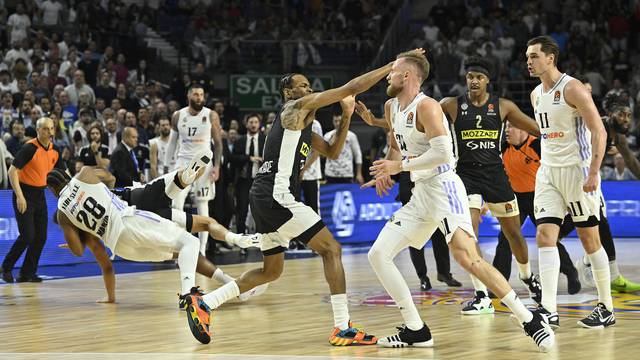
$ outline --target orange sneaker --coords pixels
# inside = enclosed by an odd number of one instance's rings
[[[378,338],[372,335],[367,334],[363,329],[356,328],[353,323],[349,321],[348,328],[344,330],[339,330],[341,329],[335,327],[329,339],[330,344],[336,346],[363,345],[373,345],[377,344]]]
[[[181,296],[185,301],[187,305],[186,313],[189,327],[192,333],[197,340],[204,344],[208,344],[211,340],[210,323],[212,319],[211,316],[211,310],[207,304],[203,301],[201,292],[198,287],[192,287],[190,294],[183,295]]]

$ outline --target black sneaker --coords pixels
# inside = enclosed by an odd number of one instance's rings
[[[593,329],[600,329],[611,326],[615,325],[615,318],[614,313],[606,309],[604,303],[598,303],[592,312],[585,318],[577,322],[582,327]]]
[[[23,275],[19,275],[17,279],[16,280],[17,283],[30,282],[35,283],[39,283],[43,281],[44,280],[37,275],[38,274],[35,274],[27,276]]]
[[[556,329],[559,328],[559,316],[557,312],[550,312],[540,305],[533,312],[544,316],[548,323],[552,329]]]
[[[413,347],[433,347],[433,340],[428,326],[425,324],[419,331],[413,331],[404,325],[396,328],[399,330],[398,334],[387,337],[381,338],[378,340],[377,344],[382,347],[394,348]]]
[[[13,276],[11,271],[6,271],[2,268],[0,268],[1,274],[1,278],[7,283],[14,283],[15,280]]]
[[[522,324],[524,329],[527,336],[531,337],[541,351],[546,352],[550,350],[553,346],[555,342],[555,334],[546,320],[544,315],[535,311],[531,313],[533,314],[533,318],[530,322]]]
[[[542,290],[541,285],[539,281],[539,277],[533,273],[528,279],[520,279],[528,288],[530,296],[536,303],[540,304],[542,299]]]
[[[431,289],[432,287],[430,280],[427,275],[419,278],[420,280],[420,287],[421,291],[427,291]]]
[[[437,277],[438,281],[446,283],[448,287],[461,287],[462,285],[459,281],[453,278],[451,273],[447,274],[441,274],[439,273]]]

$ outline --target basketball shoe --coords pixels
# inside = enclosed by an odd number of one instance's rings
[[[555,334],[546,320],[544,315],[534,311],[533,314],[533,318],[530,322],[521,324],[523,327],[527,336],[531,337],[541,351],[546,352],[550,350],[553,346],[555,342]]]
[[[476,291],[476,294],[473,300],[470,300],[465,307],[461,310],[461,314],[466,315],[494,314],[495,310],[490,299],[483,291]]]
[[[247,301],[249,298],[261,295],[262,294],[266,291],[269,285],[269,283],[265,283],[245,292],[240,294],[238,297],[240,301]]]
[[[542,315],[546,320],[549,325],[552,329],[556,329],[559,328],[559,316],[557,312],[551,312],[545,309],[543,306],[539,305],[533,312]]]
[[[379,339],[378,345],[382,347],[394,348],[413,347],[433,347],[434,343],[429,329],[427,325],[423,323],[423,327],[419,330],[415,331],[410,329],[405,325],[401,327],[397,327],[398,331],[398,334]]]
[[[188,305],[186,299],[186,295],[183,296],[183,295],[178,294],[179,298],[179,309],[182,310],[186,310]],[[198,287],[192,288],[192,292],[195,290],[199,296],[203,296],[204,294],[204,292]]]
[[[262,234],[258,233],[254,234],[245,234],[239,235],[242,237],[232,243],[243,249],[247,248],[252,247],[260,248],[262,244]]]
[[[592,312],[586,317],[578,322],[578,326],[579,325],[586,328],[596,329],[600,329],[611,326],[615,325],[616,321],[613,312],[607,310],[603,303],[598,303]]]
[[[640,291],[640,284],[631,281],[625,278],[621,275],[620,275],[611,281],[611,290],[613,291],[625,293],[635,292]]]
[[[199,287],[193,287],[189,294],[183,295],[187,304],[187,318],[189,327],[192,333],[197,340],[204,344],[208,344],[211,340],[210,324],[211,316],[211,310],[207,304],[203,301]]]
[[[537,303],[540,304],[542,297],[542,290],[541,285],[539,281],[539,277],[533,273],[528,279],[520,279],[522,283],[526,285],[528,289],[530,297]]]
[[[372,335],[367,334],[363,329],[356,328],[354,324],[350,320],[347,329],[341,330],[336,327],[333,331],[329,339],[330,344],[336,346],[361,345],[374,345],[378,342],[378,338]]]
[[[212,158],[212,151],[209,149],[205,149],[197,154],[194,158],[189,161],[183,170],[181,175],[180,180],[186,185],[192,184],[202,173],[203,169],[211,162]]]

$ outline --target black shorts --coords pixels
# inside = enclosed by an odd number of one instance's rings
[[[291,240],[296,240],[306,244],[318,233],[326,226],[319,216],[313,209],[301,202],[295,200],[293,194],[286,194],[271,196],[258,196],[252,191],[249,198],[251,213],[254,219],[256,226],[256,231],[263,234],[262,250],[264,255],[274,255],[282,252],[288,247]]]
[[[481,195],[484,202],[489,203],[496,204],[509,202],[514,200],[515,196],[503,165],[501,164],[483,166],[475,163],[473,164],[458,164],[457,169],[457,173],[464,184],[466,189],[467,195]]]

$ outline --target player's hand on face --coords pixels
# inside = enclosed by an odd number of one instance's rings
[[[373,125],[373,116],[371,112],[362,101],[358,101],[355,105],[355,110],[356,114],[360,116],[364,122],[368,124],[369,125]]]
[[[350,95],[341,100],[340,103],[343,112],[350,115],[354,112],[355,108],[355,104],[356,104],[354,96]]]
[[[394,175],[402,171],[401,163],[400,161],[384,160],[376,160],[373,164],[369,169],[372,176],[376,178],[381,177]]]
[[[93,141],[90,146],[92,151],[93,152],[97,152],[99,149],[99,143],[95,141]]]
[[[583,185],[583,191],[589,193],[589,192],[593,192],[597,190],[598,181],[599,179],[599,175],[597,174],[589,174],[584,184]]]

